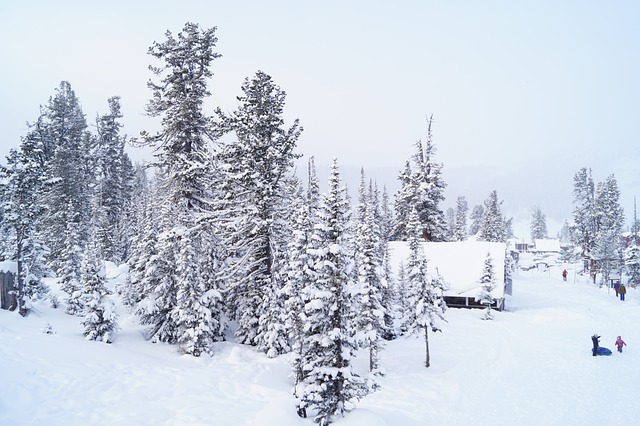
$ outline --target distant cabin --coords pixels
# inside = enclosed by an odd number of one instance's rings
[[[487,253],[492,256],[496,280],[496,286],[492,293],[493,301],[492,308],[500,311],[505,308],[505,294],[511,295],[511,283],[505,281],[505,267],[504,263],[506,244],[502,243],[473,241],[466,241],[462,242],[426,242],[422,244],[428,263],[427,270],[431,273],[441,275],[449,287],[445,294],[445,300],[448,307],[461,308],[485,308],[475,298],[480,295],[481,291],[480,279],[482,274]],[[396,278],[401,261],[406,265],[410,250],[407,242],[390,242],[391,264]]]
[[[7,310],[14,310],[17,306],[16,296],[13,292],[17,266],[15,262],[5,261],[0,262],[0,308]]]
[[[531,252],[541,254],[559,254],[561,251],[561,245],[559,239],[534,239],[533,246],[530,250]]]

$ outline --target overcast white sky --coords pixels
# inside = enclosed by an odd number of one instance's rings
[[[163,41],[166,29],[178,34],[186,21],[217,27],[219,60],[214,61],[210,105],[234,110],[242,81],[261,69],[287,92],[287,126],[297,117],[305,129],[298,145],[304,157],[315,156],[319,168],[326,168],[335,155],[346,175],[356,174],[362,165],[368,175],[395,192],[397,175],[413,151],[413,143],[426,135],[426,116],[434,114],[434,140],[438,150],[436,160],[444,164],[443,176],[448,185],[444,209],[454,205],[457,195],[465,195],[471,205],[480,204],[495,188],[508,215],[529,219],[532,206],[540,206],[555,233],[554,223],[570,217],[573,177],[580,167],[592,167],[596,182],[614,172],[620,186],[627,215],[632,217],[633,199],[640,184],[638,134],[640,111],[640,1],[543,0],[539,1],[321,1],[93,1],[3,0],[0,4],[0,155],[4,158],[10,148],[18,146],[21,137],[62,80],[70,81],[91,124],[97,113],[105,113],[109,96],[120,95],[126,133],[133,136],[155,124],[143,114],[150,93],[146,86],[153,60],[146,52],[153,41]]]

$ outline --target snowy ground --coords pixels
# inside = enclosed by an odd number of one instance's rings
[[[424,368],[424,342],[420,339],[399,339],[388,344],[381,358],[387,372],[381,390],[363,399],[354,411],[334,423],[339,426],[486,425],[636,425],[640,418],[640,405],[635,402],[640,376],[640,308],[640,292],[630,288],[625,302],[618,301],[613,293],[588,283],[570,273],[568,282],[562,283],[559,266],[546,271],[534,270],[515,274],[513,296],[507,299],[508,311],[495,314],[495,321],[482,321],[480,310],[449,310],[442,332],[431,336],[431,368]],[[287,356],[270,360],[250,348],[232,343],[219,343],[214,357],[178,356],[174,347],[146,342],[133,318],[124,314],[119,322],[122,328],[112,345],[83,340],[79,319],[39,303],[34,314],[26,318],[0,310],[0,425],[219,425],[313,425],[312,419],[299,419],[294,410]],[[590,336],[596,332],[602,336],[601,344],[615,351],[610,357],[592,357]],[[629,344],[620,355],[612,344],[618,334]],[[41,330],[49,322],[57,334],[45,334]]]

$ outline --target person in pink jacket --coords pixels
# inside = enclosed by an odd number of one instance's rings
[[[626,344],[622,339],[621,336],[617,336],[617,341],[616,339],[615,345],[617,346],[618,352],[620,352],[621,354],[623,346],[627,345]]]

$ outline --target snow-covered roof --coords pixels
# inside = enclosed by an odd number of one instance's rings
[[[449,285],[449,290],[445,292],[445,296],[476,297],[480,292],[481,286],[479,282],[484,266],[487,253],[491,255],[496,276],[496,287],[491,294],[495,298],[504,298],[504,260],[506,247],[504,243],[473,241],[465,241],[463,242],[428,242],[422,243],[425,254],[428,261],[428,270],[433,273],[439,273]],[[391,262],[396,278],[401,260],[406,264],[410,251],[408,242],[390,242]]]
[[[553,252],[558,253],[561,251],[560,242],[558,239],[534,239],[534,247],[533,251],[544,252]]]

